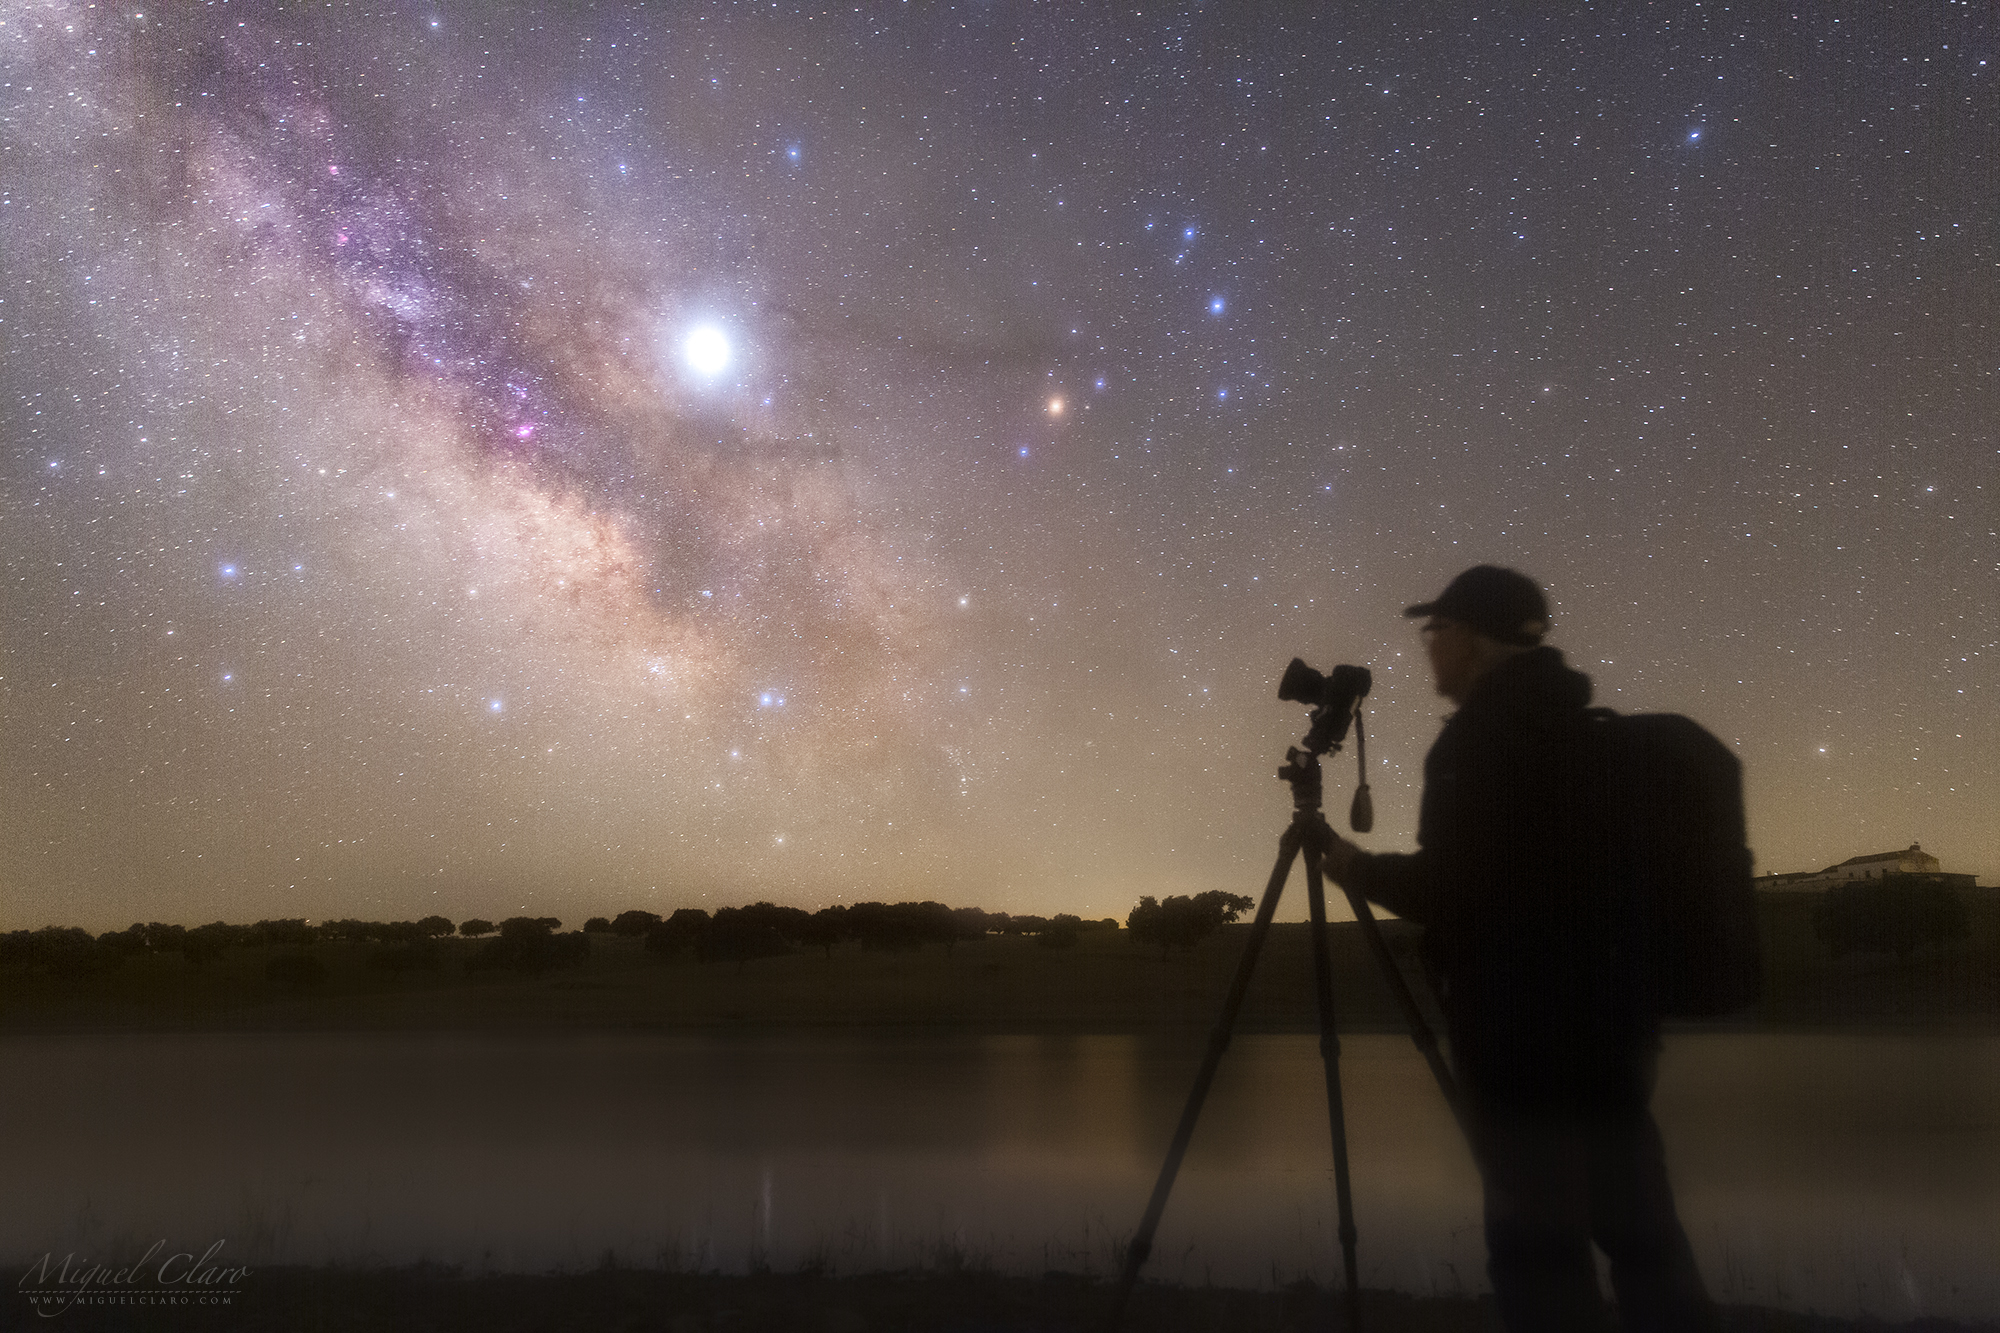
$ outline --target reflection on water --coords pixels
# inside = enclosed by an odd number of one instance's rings
[[[0,1221],[0,1257],[138,1254],[160,1236],[182,1246],[223,1238],[236,1258],[261,1263],[442,1263],[527,1271],[618,1262],[736,1270],[821,1263],[839,1272],[961,1260],[1009,1271],[1115,1270],[1115,1247],[1135,1226],[1199,1054],[1193,1047],[1128,1037],[958,1037],[446,1036],[233,1035],[10,1038],[0,1044],[11,1077],[0,1088],[0,1162],[9,1203]],[[1669,1141],[1685,1219],[1713,1288],[1722,1299],[1846,1314],[1992,1316],[2000,1311],[1993,1238],[2000,1235],[2000,1038],[1705,1034],[1671,1041],[1656,1105]],[[1231,1049],[1169,1209],[1150,1275],[1240,1285],[1337,1276],[1328,1131],[1314,1037],[1240,1037]],[[1476,1175],[1419,1057],[1401,1037],[1347,1037],[1343,1062],[1364,1283],[1424,1292],[1484,1289]]]

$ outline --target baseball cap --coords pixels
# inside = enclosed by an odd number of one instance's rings
[[[1534,582],[1515,570],[1481,564],[1458,575],[1435,600],[1406,608],[1406,617],[1437,616],[1463,623],[1480,633],[1509,645],[1535,646],[1549,629],[1549,614],[1543,594]]]

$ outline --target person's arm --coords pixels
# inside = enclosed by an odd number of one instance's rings
[[[1434,903],[1431,888],[1433,857],[1422,851],[1413,854],[1369,853],[1335,833],[1322,861],[1322,873],[1344,888],[1349,888],[1403,918],[1421,923],[1429,921]]]

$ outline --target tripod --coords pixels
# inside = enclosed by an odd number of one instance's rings
[[[1294,859],[1304,852],[1320,1041],[1330,1119],[1338,1218],[1346,1286],[1347,1329],[1360,1329],[1356,1231],[1353,1216],[1324,893],[1320,861],[1333,836],[1322,811],[1320,754],[1341,749],[1332,732],[1345,729],[1345,715],[1332,726],[1317,715],[1304,748],[1292,747],[1278,776],[1291,785],[1294,811],[1244,949],[1140,1226],[1129,1246],[1104,1330],[1114,1333],[1151,1248],[1170,1193],[1206,1097],[1227,1046]],[[1365,899],[1355,890],[1344,890],[1363,936],[1454,1116],[1464,1123],[1455,1083],[1432,1031],[1387,946]],[[1360,832],[1373,822],[1365,803],[1365,762],[1353,822]],[[1358,702],[1349,700],[1346,706],[1358,722]]]

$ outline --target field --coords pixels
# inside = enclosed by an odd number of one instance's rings
[[[998,935],[898,951],[867,950],[851,941],[743,963],[664,959],[645,950],[639,937],[594,933],[583,964],[532,975],[465,968],[481,942],[452,938],[440,941],[436,969],[391,973],[371,965],[382,945],[328,942],[311,946],[325,979],[304,988],[266,979],[271,959],[298,949],[236,947],[197,967],[178,953],[140,953],[111,968],[67,978],[32,968],[0,968],[0,1031],[257,1029],[352,1030],[575,1028],[919,1028],[1022,1032],[1122,1032],[1205,1027],[1213,1021],[1249,928],[1239,923],[1186,950],[1163,951],[1134,941],[1126,930],[1087,929],[1070,948],[1047,948],[1030,937]],[[2000,1021],[2000,895],[1982,891],[1971,900],[1970,937],[1897,956],[1887,953],[1832,958],[1813,930],[1810,899],[1770,895],[1763,902],[1765,993],[1759,1008],[1733,1021],[1788,1026],[1869,1024],[1990,1025]],[[1315,1027],[1308,929],[1299,923],[1274,926],[1239,1025],[1240,1031],[1303,1031]],[[1401,1028],[1401,1017],[1355,926],[1341,923],[1330,930],[1337,1019],[1349,1031]],[[1392,921],[1384,931],[1427,1006],[1415,959],[1418,930]]]
[[[1212,1023],[1248,927],[1231,927],[1190,950],[1166,952],[1133,942],[1123,930],[1087,930],[1072,947],[1052,950],[1027,937],[997,936],[902,951],[870,951],[850,942],[742,963],[659,959],[636,938],[593,933],[584,964],[534,975],[465,969],[479,941],[444,939],[438,970],[389,974],[368,965],[381,946],[324,942],[310,950],[326,969],[325,981],[299,992],[265,978],[271,958],[297,950],[266,947],[234,949],[197,968],[177,954],[138,954],[116,968],[70,979],[18,970],[0,975],[0,1030],[377,1029],[853,1027],[1115,1032]],[[1281,924],[1268,942],[1241,1023],[1243,1031],[1293,1031],[1314,1025],[1307,928]],[[1334,932],[1337,1010],[1345,1027],[1376,1028],[1396,1022],[1396,1010],[1352,926]],[[1407,946],[1413,932],[1393,925],[1389,933]]]

